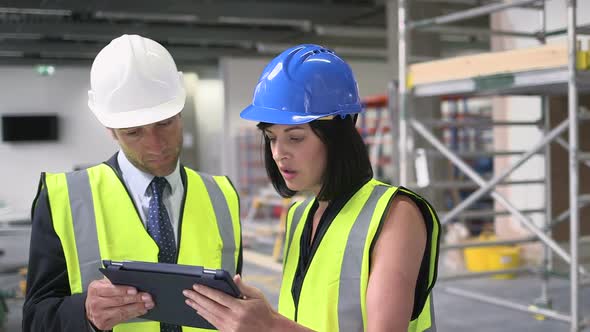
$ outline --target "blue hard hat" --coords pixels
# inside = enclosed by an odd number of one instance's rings
[[[320,118],[338,115],[343,117],[348,114],[354,114],[362,111],[362,107],[355,78],[349,65],[332,51],[319,45],[303,44],[286,50],[271,61],[264,70],[260,78],[254,93],[252,104],[243,110],[240,115],[243,119],[276,124],[285,124],[289,125],[307,123]]]

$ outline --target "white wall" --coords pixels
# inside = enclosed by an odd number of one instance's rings
[[[237,171],[238,167],[236,159],[236,137],[241,127],[253,128],[255,123],[241,119],[238,114],[251,103],[254,90],[263,69],[271,59],[234,58],[230,57],[221,59],[221,73],[224,84],[225,102],[225,111],[223,121],[222,148],[223,152],[222,159],[222,173],[229,175],[232,179],[236,179],[235,184],[237,184]],[[387,83],[392,79],[393,70],[384,62],[358,61],[348,61],[354,72],[359,86],[360,97],[387,93]]]
[[[221,136],[223,128],[224,98],[223,82],[219,79],[199,79],[195,94],[195,107],[196,113],[197,131],[196,135],[197,139],[196,145],[198,150],[199,160],[198,159],[199,170],[211,174],[219,174],[221,167],[221,156],[222,152],[220,148]]]
[[[54,142],[8,143],[0,142],[0,202],[7,207],[0,210],[0,217],[7,212],[18,217],[26,217],[36,193],[40,172],[58,172],[71,171],[76,166],[84,166],[99,163],[107,159],[118,150],[118,146],[105,129],[96,119],[87,106],[87,92],[89,88],[89,67],[57,67],[54,76],[41,76],[36,73],[33,66],[19,66],[17,67],[0,67],[0,114],[32,114],[55,113],[59,118],[59,140]],[[214,174],[219,173],[220,163],[219,135],[223,110],[223,93],[222,84],[219,79],[200,79],[193,71],[184,74],[188,103],[183,111],[183,119],[196,123],[185,123],[185,144],[183,152],[183,161],[200,170]]]
[[[496,120],[522,121],[537,120],[541,117],[540,97],[512,97],[510,98],[496,98],[494,102],[494,113]],[[539,17],[538,13],[532,10],[520,9],[514,9],[505,11],[492,15],[492,28],[499,30],[522,31],[534,32],[540,29]],[[521,150],[528,149],[542,138],[542,134],[538,129],[532,128],[515,127],[506,129],[502,128],[496,129],[494,137],[497,150]],[[519,208],[526,209],[542,208],[544,204],[544,185],[535,185],[533,186],[521,186],[510,188],[505,188],[501,191]],[[565,0],[552,0],[547,2],[547,30],[552,31],[566,27],[567,19]],[[512,179],[544,178],[544,159],[541,155],[532,158],[513,174]],[[540,45],[535,39],[500,38],[493,38],[493,50],[513,49]],[[508,235],[529,233],[513,218],[498,219],[497,229],[501,235]],[[578,1],[578,25],[590,24],[590,1]],[[513,163],[517,157],[498,159],[495,164],[496,169],[502,169]],[[565,36],[549,38],[548,43],[556,43],[565,42]],[[542,224],[544,217],[536,214],[533,219],[538,225]],[[580,38],[588,41],[588,36]],[[584,48],[588,45],[584,42]]]
[[[37,189],[40,171],[54,172],[69,171],[77,165],[98,163],[109,157],[116,149],[116,145],[87,107],[87,93],[89,86],[89,67],[57,67],[54,76],[39,76],[32,66],[12,67],[0,67],[0,114],[31,114],[54,113],[59,116],[59,140],[55,142],[35,143],[0,143],[0,200],[17,213],[28,213]]]
[[[224,109],[222,121],[221,150],[221,169],[222,173],[231,177],[237,186],[237,154],[235,138],[238,134],[240,127],[253,126],[253,123],[243,120],[239,117],[239,112],[251,102],[253,92],[259,77],[266,64],[271,59],[227,58],[222,58],[220,62],[220,69],[223,82],[224,96]]]

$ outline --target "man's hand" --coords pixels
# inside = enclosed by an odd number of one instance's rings
[[[97,328],[101,330],[110,330],[116,325],[127,320],[143,315],[150,309],[154,307],[154,303],[151,297],[148,293],[138,293],[134,287],[113,285],[108,279],[94,280],[89,284],[87,294],[85,305],[87,319]]]

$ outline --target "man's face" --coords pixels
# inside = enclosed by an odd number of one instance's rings
[[[137,127],[116,129],[110,129],[112,134],[131,163],[139,169],[155,176],[166,176],[170,174],[175,170],[182,146],[182,123],[180,114],[162,121],[147,125]]]

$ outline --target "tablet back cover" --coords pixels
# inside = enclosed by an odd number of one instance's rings
[[[156,305],[144,315],[139,317],[146,319],[179,325],[210,329],[216,329],[209,322],[196,313],[194,309],[185,304],[186,297],[181,292],[186,289],[192,289],[193,284],[197,283],[217,289],[229,294],[234,294],[235,292],[225,281],[216,279],[212,276],[205,275],[199,276],[194,276],[157,272],[136,271],[119,269],[101,268],[100,270],[113,284],[133,286],[142,292],[150,293]]]

